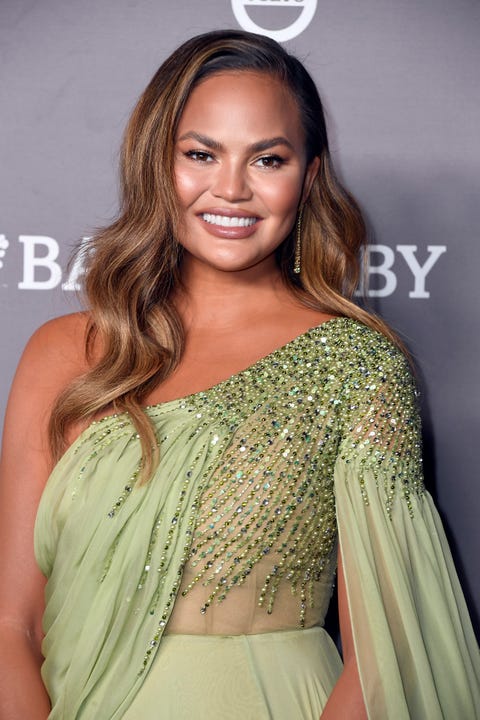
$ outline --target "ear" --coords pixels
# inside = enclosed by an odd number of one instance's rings
[[[306,169],[302,193],[301,204],[303,205],[307,200],[316,176],[317,176],[320,164],[320,158],[316,155],[307,167]]]

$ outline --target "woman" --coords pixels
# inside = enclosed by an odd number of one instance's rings
[[[139,101],[126,132],[122,158],[123,202],[118,221],[95,237],[87,257],[87,311],[50,322],[34,334],[20,363],[7,410],[2,466],[1,547],[3,552],[2,645],[9,650],[2,672],[2,719],[39,719],[281,718],[474,718],[480,713],[478,650],[441,526],[422,483],[419,427],[414,388],[406,359],[389,329],[350,300],[358,278],[357,259],[365,228],[353,199],[341,188],[331,168],[321,102],[304,67],[273,41],[246,33],[222,30],[187,41],[162,65]],[[343,661],[322,626],[332,591],[336,559]]]

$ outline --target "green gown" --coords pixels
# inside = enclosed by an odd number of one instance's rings
[[[211,389],[144,409],[157,432],[161,460],[149,483],[139,485],[140,442],[127,414],[110,416],[91,424],[54,467],[40,502],[35,530],[37,563],[47,577],[43,677],[52,702],[51,720],[183,719],[317,720],[342,667],[336,648],[322,627],[332,592],[338,543],[341,549],[357,663],[368,717],[375,720],[473,720],[480,717],[480,655],[439,517],[423,484],[416,391],[406,359],[387,339],[353,319],[337,318],[310,330]]]

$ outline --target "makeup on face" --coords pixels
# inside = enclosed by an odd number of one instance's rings
[[[185,248],[186,255],[224,271],[240,270],[265,262],[272,262],[275,250],[291,232],[303,192],[307,170],[303,132],[299,112],[293,96],[272,76],[250,72],[226,72],[209,77],[194,88],[187,102],[179,123],[176,142],[175,179],[182,217],[182,225],[179,241]]]

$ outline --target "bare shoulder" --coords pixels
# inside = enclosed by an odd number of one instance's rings
[[[48,321],[37,329],[31,337],[26,346],[23,358],[29,361],[34,360],[57,363],[69,362],[81,365],[85,363],[85,338],[88,322],[88,313],[77,312],[71,314],[58,317]]]
[[[26,346],[18,367],[16,378],[16,382],[28,382],[31,390],[37,389],[58,394],[64,386],[87,369],[87,362],[85,354],[85,340],[88,321],[88,314],[78,312],[56,318],[47,322],[35,331]]]
[[[51,410],[57,397],[70,382],[88,369],[85,353],[85,335],[88,323],[88,315],[84,313],[75,313],[51,320],[37,329],[28,342],[19,363],[12,386],[7,407],[4,432],[4,450],[6,441],[10,443],[31,431],[29,441],[41,444],[45,450],[46,429]]]

